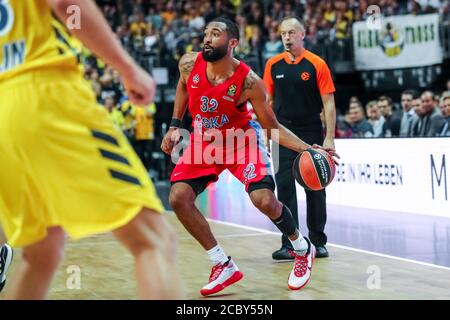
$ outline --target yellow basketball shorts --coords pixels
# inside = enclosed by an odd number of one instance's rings
[[[65,70],[47,70],[30,72],[0,84],[0,223],[11,245],[18,247],[32,244],[46,237],[48,227],[60,226],[74,239],[113,230],[126,224],[136,216],[143,207],[162,213],[163,207],[148,176],[144,167],[121,131],[112,124],[105,108],[97,104],[89,83],[84,80],[78,72]]]

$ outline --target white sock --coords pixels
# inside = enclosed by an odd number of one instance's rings
[[[221,248],[219,244],[216,245],[216,246],[209,250],[207,252],[211,260],[214,264],[215,265],[219,263],[223,264],[227,262],[228,261],[228,257],[225,253],[223,249]]]
[[[295,240],[290,240],[292,244],[295,251],[307,251],[308,249],[308,243],[299,231],[299,237]]]

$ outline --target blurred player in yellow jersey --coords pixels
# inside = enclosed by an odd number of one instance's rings
[[[154,134],[155,133],[154,126],[154,116],[156,112],[156,106],[154,102],[150,104],[145,106],[135,106],[135,144],[134,149],[148,171],[152,166],[152,157]]]
[[[97,104],[90,86],[84,79],[78,63],[77,53],[65,34],[53,26],[51,10],[64,22],[68,20],[69,5],[77,5],[81,14],[81,27],[70,30],[81,42],[121,74],[130,100],[136,104],[147,104],[152,101],[155,90],[154,80],[137,66],[122,48],[94,3],[89,0],[0,0],[0,223],[11,247],[23,247],[22,260],[6,290],[6,299],[38,299],[46,297],[55,272],[62,258],[66,233],[75,239],[111,230],[119,241],[131,252],[135,259],[138,294],[140,298],[183,298],[175,261],[174,234],[161,214],[163,207],[143,166],[122,133],[108,118],[107,110]]]

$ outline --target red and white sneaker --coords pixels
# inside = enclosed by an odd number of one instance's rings
[[[305,238],[308,243],[309,247],[308,251],[304,255],[300,255],[297,251],[292,250],[290,255],[294,256],[294,265],[289,277],[288,282],[288,287],[292,290],[299,290],[303,288],[309,282],[311,275],[313,265],[316,251],[314,245],[308,240],[310,239]]]
[[[212,270],[210,275],[208,284],[203,287],[199,292],[204,296],[206,296],[217,293],[236,282],[243,278],[243,274],[238,268],[231,258],[232,257],[228,257],[229,259],[226,263],[222,264],[219,263],[212,267]]]

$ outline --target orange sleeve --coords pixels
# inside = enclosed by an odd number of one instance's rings
[[[263,82],[264,82],[269,94],[273,96],[274,90],[274,85],[273,80],[271,74],[272,65],[273,65],[272,59],[269,59],[266,64],[264,73],[263,78]]]
[[[321,95],[326,94],[332,93],[336,91],[335,88],[332,78],[331,73],[326,63],[322,60],[316,62],[317,82],[318,87]]]

